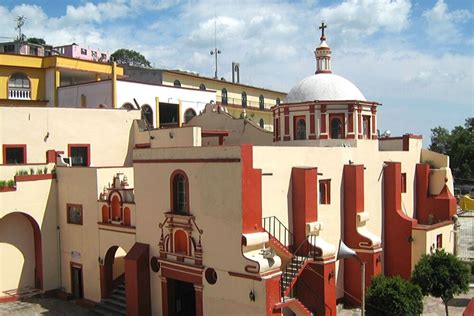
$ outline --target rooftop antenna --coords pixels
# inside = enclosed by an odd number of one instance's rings
[[[23,15],[19,16],[17,16],[15,20],[16,22],[15,30],[18,30],[18,40],[21,41],[23,40],[22,28],[26,21],[26,17]]]
[[[218,79],[218,55],[221,54],[221,49],[220,51],[217,47],[217,29],[216,14],[214,19],[215,25],[215,45],[214,49],[210,51],[210,55],[214,55],[215,57],[215,72],[214,79]]]

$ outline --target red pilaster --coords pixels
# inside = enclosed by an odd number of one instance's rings
[[[366,287],[370,286],[372,276],[378,275],[381,271],[381,248],[377,245],[373,245],[370,239],[358,233],[357,228],[357,214],[364,211],[364,165],[344,165],[344,172],[344,243],[357,252],[358,256],[366,263]],[[349,295],[344,296],[346,300],[354,304],[360,304],[361,294],[361,284],[360,265],[358,261],[354,259],[344,259],[344,289]],[[357,298],[354,301],[353,297]]]
[[[354,105],[350,104],[349,106],[348,104],[348,127],[347,138],[349,139],[353,139],[355,138],[354,125]]]
[[[290,134],[289,136],[290,129],[290,125],[289,127],[290,122],[289,117],[289,109],[290,108],[286,107],[284,109],[284,136],[283,140],[285,141],[289,141],[290,139]]]
[[[167,278],[165,277],[161,277],[161,284],[162,302],[162,315],[169,315],[168,298],[168,289]]]
[[[452,216],[456,214],[456,199],[449,190],[448,186],[446,184],[440,193],[435,196],[429,195],[429,184],[430,166],[427,164],[416,164],[416,201],[415,205],[416,209],[416,217],[419,223],[422,224],[428,225],[444,221],[452,220]]]
[[[361,139],[363,138],[363,134],[362,117],[362,106],[360,105],[357,106],[358,116],[358,138]]]
[[[394,276],[398,275],[409,281],[411,276],[411,260],[412,256],[411,245],[411,240],[412,230],[417,224],[416,220],[405,215],[401,208],[401,164],[398,162],[385,162],[383,183],[384,187],[384,249],[385,253],[384,260],[385,275],[390,276]]]
[[[332,316],[336,316],[336,290],[335,267],[335,261],[330,262],[321,263],[310,262],[300,276],[296,284],[298,298],[311,312],[315,312],[317,315]]]
[[[292,197],[293,231],[294,239],[296,245],[299,245],[302,241],[306,239],[306,223],[317,221],[317,168],[302,168],[294,167],[292,170]]]
[[[265,280],[266,292],[266,315],[268,316],[272,316],[281,315],[281,311],[273,309],[275,308],[273,307],[281,301],[280,292],[280,281],[281,275],[279,275],[272,278],[268,279]]]
[[[326,105],[321,105],[320,109],[321,115],[320,121],[321,119],[320,126],[320,139],[328,139],[328,136],[326,124]]]
[[[135,243],[134,245],[125,257],[125,275],[126,291],[127,315],[151,315],[150,275],[149,258],[149,244]]]
[[[372,129],[372,139],[377,139],[376,119],[376,113],[377,111],[375,106],[373,106],[371,107],[372,119],[371,125]]]
[[[202,316],[204,315],[203,310],[203,286],[201,285],[194,284],[195,294],[195,299],[196,311],[195,309],[196,314],[194,315],[198,316]]]
[[[262,173],[260,169],[253,169],[253,149],[252,145],[241,145],[241,146],[242,194],[242,233],[249,233],[261,231],[263,230],[261,226],[262,224]]]
[[[310,104],[309,108],[310,116],[310,130],[309,139],[316,139],[315,130],[315,106],[314,104]]]

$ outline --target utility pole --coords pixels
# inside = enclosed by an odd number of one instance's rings
[[[17,16],[15,20],[16,22],[15,30],[18,30],[18,41],[22,41],[23,40],[22,27],[25,23],[26,21],[26,17],[22,15],[21,16]]]
[[[215,20],[215,45],[214,49],[210,51],[210,55],[214,55],[215,57],[215,72],[214,79],[218,79],[218,55],[221,54],[221,49],[220,51],[217,47],[217,32],[216,17]]]

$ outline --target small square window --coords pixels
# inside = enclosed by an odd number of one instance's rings
[[[6,164],[25,164],[27,163],[26,158],[26,145],[3,145],[3,163]]]
[[[97,57],[97,52],[96,51],[92,51],[91,53],[92,57]]]
[[[407,189],[406,182],[406,173],[402,173],[401,176],[401,191],[402,193],[406,193],[406,187]]]
[[[90,164],[90,145],[86,144],[82,145],[83,144],[79,145],[69,145],[68,152],[71,159],[71,165],[74,166],[89,166]]]
[[[436,243],[437,249],[442,249],[443,247],[442,238],[442,234],[438,234],[436,237]]]
[[[67,223],[71,224],[82,225],[83,223],[83,210],[82,205],[72,204],[67,204]]]
[[[87,49],[83,48],[81,48],[81,54],[83,55],[87,55]]]
[[[322,204],[330,204],[330,179],[325,179],[327,180],[320,180],[319,183],[319,203]]]

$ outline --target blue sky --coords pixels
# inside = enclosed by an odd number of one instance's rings
[[[474,1],[456,0],[403,0],[285,1],[281,0],[255,1],[240,1],[114,0],[92,1],[22,1],[0,0],[0,41],[15,36],[14,17],[23,14],[28,18],[23,31],[29,37],[43,37],[50,44],[59,45],[73,42],[111,52],[118,48],[130,48],[141,52],[157,67],[192,70],[204,75],[213,76],[213,58],[208,54],[214,45],[214,23],[217,23],[217,45],[223,52],[219,60],[220,75],[230,79],[231,61],[241,62],[241,78],[244,83],[287,91],[305,77],[314,73],[315,64],[313,50],[318,45],[319,33],[317,26],[323,19],[329,26],[327,30],[328,43],[333,51],[333,71],[355,83],[368,99],[382,103],[378,116],[380,130],[391,130],[393,136],[409,132],[424,135],[425,145],[429,143],[430,128],[440,125],[449,128],[463,124],[466,117],[474,115]]]

